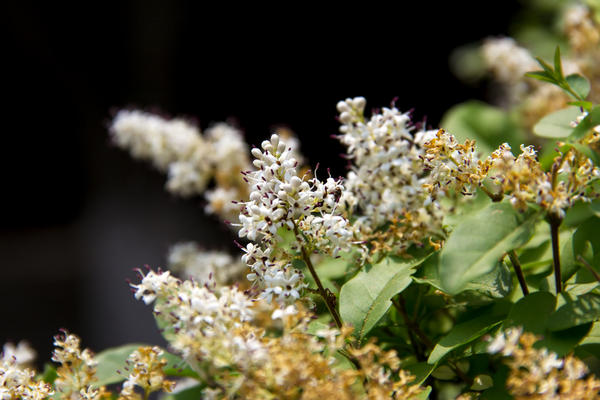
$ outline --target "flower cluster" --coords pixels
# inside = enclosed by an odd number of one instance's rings
[[[148,112],[122,110],[116,114],[110,129],[114,142],[121,148],[128,149],[135,158],[151,161],[158,170],[168,173],[166,187],[170,192],[185,197],[203,193],[212,178],[215,182],[215,187],[204,194],[208,202],[206,210],[226,218],[233,218],[240,212],[231,201],[246,198],[245,186],[239,176],[240,171],[249,168],[248,149],[239,131],[224,123],[213,125],[203,136],[197,127],[182,119],[174,119],[168,120]]]
[[[569,100],[568,96],[557,87],[524,77],[525,73],[538,69],[536,62],[528,50],[518,45],[513,38],[487,38],[482,47],[482,54],[485,65],[494,77],[501,85],[502,92],[497,100],[500,104],[517,106],[524,126],[530,129],[542,117],[552,112],[566,107]],[[600,69],[598,65],[600,61],[600,27],[593,17],[593,13],[588,6],[581,4],[573,4],[565,8],[562,24],[570,48],[569,57],[562,59],[563,68],[565,76],[575,73],[581,74],[587,77],[591,83],[590,100],[594,102],[600,101]]]
[[[413,377],[398,369],[399,361],[394,351],[385,352],[373,343],[360,349],[348,348],[349,354],[360,366],[358,370],[341,368],[334,356],[338,351],[345,348],[351,329],[320,329],[309,335],[309,325],[314,318],[301,304],[280,308],[273,304],[252,300],[236,288],[222,287],[217,291],[190,281],[179,281],[167,272],[157,273],[152,271],[143,277],[140,284],[132,285],[138,297],[149,303],[155,301],[154,310],[165,329],[164,333],[171,346],[198,374],[208,385],[204,392],[204,397],[218,399],[234,394],[247,399],[278,398],[318,399],[325,398],[353,399],[358,398],[385,399],[389,398],[406,399],[423,391],[419,386],[408,386]],[[357,385],[364,381],[362,391]],[[149,385],[152,379],[142,379]],[[123,388],[134,385],[126,383]],[[134,383],[140,386],[138,378]]]
[[[592,182],[600,177],[600,171],[588,157],[572,148],[564,153],[560,153],[555,160],[551,171],[545,172],[537,159],[537,154],[533,147],[521,145],[521,154],[515,157],[509,145],[504,143],[485,160],[479,159],[473,142],[468,140],[463,144],[459,144],[453,136],[440,129],[435,138],[425,144],[426,149],[425,164],[431,170],[432,182],[425,187],[433,194],[440,190],[455,190],[467,195],[479,186],[494,198],[500,198],[504,195],[509,196],[511,204],[519,210],[525,210],[529,203],[535,203],[543,207],[549,214],[562,219],[567,209],[578,200],[589,201],[591,195],[587,192]],[[485,184],[486,178],[491,182],[496,193],[491,193]]]
[[[348,156],[354,164],[345,181],[346,189],[342,198],[350,214],[356,216],[356,221],[353,226],[356,237],[370,245],[370,251],[383,250],[401,252],[413,244],[419,244],[426,238],[443,236],[441,205],[431,197],[424,187],[430,180],[423,162],[424,150],[423,145],[436,134],[431,131],[414,131],[408,113],[402,113],[395,107],[383,108],[380,113],[374,113],[368,121],[364,117],[365,99],[360,97],[339,102],[337,107],[341,124],[339,139],[347,148]],[[394,222],[382,236],[380,228],[391,221]]]
[[[248,363],[260,357],[255,356],[249,360],[250,354],[262,352],[253,336],[244,332],[234,333],[253,317],[253,301],[235,287],[224,286],[217,290],[190,280],[182,281],[171,276],[168,271],[162,272],[151,271],[142,278],[141,284],[133,285],[136,299],[142,299],[147,305],[155,301],[154,310],[160,320],[164,321],[173,331],[171,344],[174,350],[182,355],[187,362],[197,366],[204,360],[209,359],[216,365],[231,365]]]
[[[168,265],[170,270],[180,274],[186,279],[192,279],[197,281],[202,284],[207,283],[212,280],[219,286],[240,282],[243,275],[247,268],[239,259],[235,260],[232,256],[226,253],[217,251],[202,251],[196,243],[192,242],[185,242],[176,244],[170,248],[168,256]]]
[[[533,347],[538,338],[530,333],[523,333],[521,328],[510,328],[498,334],[488,345],[488,351],[493,354],[498,353],[507,358],[505,362],[509,366],[510,370],[506,383],[509,392],[517,399],[596,399],[600,390],[600,382],[592,375],[588,375],[588,370],[584,363],[571,355],[561,358],[544,348],[538,349]]]
[[[8,353],[2,353],[0,356],[0,399],[5,400],[42,400],[48,398],[54,394],[51,385],[42,381],[36,381],[35,376],[35,372],[31,369],[23,367],[19,359],[13,355]]]
[[[480,167],[480,163],[477,155],[474,141],[468,140],[463,144],[458,143],[454,136],[442,129],[437,132],[436,136],[424,144],[426,151],[424,158],[425,164],[430,172],[429,176],[430,182],[425,184],[425,188],[433,194],[451,191],[460,192],[465,195],[470,194],[476,189],[483,177]]]
[[[53,353],[52,360],[60,364],[56,371],[57,377],[54,382],[54,386],[57,392],[68,399],[74,399],[99,400],[107,395],[103,386],[99,388],[94,384],[97,382],[96,371],[97,363],[92,352],[88,348],[82,351],[80,347],[80,338],[63,330],[63,333],[55,336],[54,341],[55,349]]]
[[[11,360],[19,366],[24,367],[28,367],[32,365],[36,358],[36,353],[34,349],[25,341],[21,341],[16,345],[10,342],[4,344],[3,349],[1,353],[1,359],[5,361]]]
[[[298,162],[293,156],[292,150],[279,136],[274,134],[271,139],[262,143],[262,151],[257,148],[252,150],[256,170],[244,172],[244,176],[250,187],[249,201],[242,203],[239,236],[247,238],[258,243],[249,243],[244,250],[243,260],[253,272],[247,277],[263,290],[262,297],[271,300],[274,294],[279,302],[293,303],[304,286],[301,272],[292,267],[292,257],[288,252],[273,252],[271,248],[281,241],[280,230],[287,230],[293,232],[298,245],[303,247],[310,254],[314,249],[334,256],[341,250],[348,249],[351,233],[338,205],[344,189],[341,183],[330,177],[325,182],[306,176],[298,176]]]
[[[600,177],[600,170],[594,166],[589,158],[573,149],[557,156],[551,171],[547,172],[543,171],[536,157],[536,153],[532,146],[521,146],[521,154],[516,158],[510,150],[510,146],[503,143],[490,157],[484,164],[489,168],[488,177],[501,188],[502,192],[509,195],[511,203],[517,208],[523,210],[527,207],[527,202],[532,202],[541,205],[549,214],[562,219],[565,215],[565,210],[578,200],[589,201],[591,197],[586,192],[592,182]]]
[[[129,375],[123,384],[119,399],[122,400],[137,400],[139,397],[135,391],[136,386],[140,387],[144,393],[144,398],[148,398],[148,395],[153,392],[160,391],[171,392],[176,382],[167,380],[163,369],[167,363],[166,359],[160,359],[164,351],[158,347],[145,346],[140,348],[132,353],[128,358],[126,362]]]

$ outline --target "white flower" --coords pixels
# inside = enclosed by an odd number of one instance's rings
[[[30,364],[36,359],[36,353],[34,349],[25,341],[20,341],[16,346],[10,342],[4,344],[0,359],[7,361],[13,359],[17,366],[22,366]]]
[[[337,106],[341,123],[339,139],[347,148],[348,157],[353,161],[352,169],[348,174],[344,183],[345,189],[341,196],[341,203],[351,212],[356,213],[357,220],[353,225],[353,232],[359,237],[370,234],[383,225],[396,218],[427,214],[432,218],[422,218],[418,227],[411,227],[410,231],[395,245],[406,249],[412,242],[441,231],[442,217],[439,204],[430,197],[424,187],[429,181],[423,162],[424,152],[423,145],[438,132],[421,131],[413,133],[414,128],[410,126],[410,117],[408,113],[401,113],[396,107],[384,108],[379,113],[375,113],[367,120],[363,114],[365,106],[365,99],[360,97],[339,102]]]
[[[192,279],[197,281],[202,284],[206,283],[213,282],[221,286],[230,283],[245,272],[246,266],[238,260],[226,253],[215,251],[202,251],[196,243],[192,242],[185,242],[176,244],[170,248],[168,258],[169,269],[175,272],[181,272],[186,279]]]

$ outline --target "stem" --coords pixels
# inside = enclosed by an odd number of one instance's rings
[[[556,290],[556,294],[562,293],[561,265],[560,267],[559,239],[558,229],[562,220],[555,216],[550,215],[549,218],[551,233],[552,248],[554,265],[554,273]]]
[[[420,328],[418,324],[409,317],[406,308],[406,304],[400,293],[397,297],[392,299],[392,303],[402,316],[408,328],[409,335],[412,339],[411,331],[415,333],[426,347],[430,350],[433,349],[434,345],[424,332]],[[470,386],[473,382],[471,378],[469,377],[452,362],[448,360],[448,364],[458,377]],[[416,354],[418,359],[419,353]],[[413,347],[416,348],[416,347],[413,343]]]
[[[600,274],[584,259],[581,255],[577,255],[577,260],[581,262],[593,275],[595,279],[599,282],[600,282]]]
[[[406,309],[406,305],[404,300],[400,293],[396,298],[391,300],[395,308],[399,311],[403,318],[408,328],[414,332],[419,338],[426,347],[430,349],[434,347],[434,345],[424,332],[420,329],[419,325],[408,316]]]
[[[448,363],[449,367],[453,370],[455,374],[469,386],[473,385],[473,380],[468,376],[455,364],[451,361],[448,361]]]
[[[514,250],[508,251],[508,254],[516,274],[524,296],[528,296],[529,292],[523,273],[521,266],[516,253]]]
[[[301,251],[302,257],[308,268],[317,286],[318,293],[324,301],[338,328],[342,329],[342,323],[341,319],[338,314],[336,308],[336,302],[335,295],[330,291],[324,287],[314,267],[306,250],[302,244],[298,241],[299,246]],[[299,234],[296,226],[294,224],[294,231],[297,239]]]
[[[493,193],[486,187],[482,184],[481,183],[480,187],[483,192],[494,202],[498,202],[502,201],[503,197],[503,194],[501,193]]]

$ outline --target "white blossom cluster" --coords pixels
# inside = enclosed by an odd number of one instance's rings
[[[35,382],[35,371],[28,368],[24,368],[17,360],[14,356],[9,356],[3,353],[0,359],[0,400],[14,400],[18,399],[27,400],[42,400],[48,398],[55,393],[51,390],[51,385],[42,381]]]
[[[538,69],[538,65],[534,58],[527,49],[518,45],[514,39],[507,37],[502,37],[498,38],[489,38],[485,40],[482,48],[482,52],[485,64],[490,68],[496,79],[503,83],[513,85],[523,85],[523,77],[525,73]]]
[[[410,116],[406,113],[401,113],[396,107],[384,108],[378,113],[374,113],[368,121],[364,115],[366,102],[363,97],[338,102],[337,107],[341,124],[339,139],[347,148],[348,155],[354,164],[345,181],[346,189],[342,198],[350,211],[356,213],[357,221],[353,224],[360,236],[371,233],[384,224],[396,218],[400,218],[406,226],[406,235],[401,241],[400,246],[404,248],[423,237],[440,232],[442,220],[441,207],[424,188],[430,179],[424,167],[423,159],[425,152],[423,146],[426,142],[435,136],[435,131],[415,131],[410,125]]]
[[[292,149],[275,134],[261,144],[262,150],[256,148],[251,151],[255,159],[252,163],[257,170],[245,172],[245,178],[250,186],[249,201],[242,204],[239,235],[260,244],[251,243],[247,245],[243,259],[253,272],[247,277],[263,290],[261,297],[272,300],[274,294],[279,302],[294,302],[299,296],[304,285],[301,272],[292,268],[290,257],[277,258],[271,251],[271,247],[281,240],[278,231],[283,228],[292,231],[300,244],[311,250],[315,249],[335,256],[340,250],[348,248],[352,237],[347,221],[342,215],[338,205],[344,189],[340,182],[330,178],[323,182],[316,178],[299,177],[297,172],[298,162],[293,156]]]
[[[182,119],[174,119],[168,120],[156,115],[137,110],[121,110],[115,115],[110,130],[114,142],[120,147],[129,150],[133,157],[149,161],[159,170],[167,173],[168,177],[166,188],[172,193],[183,197],[187,197],[204,193],[207,201],[206,211],[228,219],[237,217],[240,209],[231,202],[246,198],[239,172],[249,168],[248,147],[244,141],[241,132],[227,124],[220,123],[210,127],[203,136],[197,127]],[[213,188],[206,190],[211,178],[216,183]]]
[[[497,102],[506,105],[514,105],[522,101],[525,102],[524,114],[530,114],[535,121],[552,111],[565,107],[565,97],[559,88],[524,76],[528,72],[539,70],[539,66],[534,58],[526,48],[520,46],[514,39],[507,37],[500,37],[496,38],[489,38],[485,40],[481,50],[485,66],[500,85],[501,92]],[[580,72],[579,64],[569,59],[562,59],[562,66],[565,76],[571,74]]]
[[[173,331],[173,338],[170,344],[182,357],[193,366],[204,360],[210,360],[214,365],[223,366],[248,363],[247,367],[264,359],[266,353],[258,339],[251,334],[245,335],[243,331],[236,335],[236,329],[241,328],[244,323],[252,320],[254,313],[252,309],[253,300],[235,287],[225,286],[214,290],[207,285],[188,280],[182,281],[171,276],[168,271],[157,273],[151,270],[138,285],[131,285],[135,290],[135,297],[149,304],[155,301],[154,310],[160,319],[164,320]]]
[[[161,171],[168,173],[167,190],[185,196],[204,191],[210,176],[210,166],[208,160],[208,149],[206,143],[197,127],[181,119],[167,120],[159,116],[138,110],[121,110],[116,115],[112,123],[110,131],[115,142],[121,148],[128,149],[135,158],[151,161],[155,167]]]
[[[191,279],[197,281],[201,284],[208,283],[213,280],[218,286],[235,283],[236,279],[242,276],[246,269],[246,265],[225,252],[213,251],[202,251],[196,243],[192,242],[185,242],[176,244],[170,248],[168,256],[168,266],[171,271],[181,273],[185,279]]]
[[[0,359],[5,360],[3,361],[13,360],[17,365],[22,367],[31,365],[35,360],[37,355],[34,349],[25,341],[21,341],[16,345],[10,342],[4,344]]]

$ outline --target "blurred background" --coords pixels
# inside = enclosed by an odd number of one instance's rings
[[[388,106],[394,97],[401,110],[414,109],[414,118],[435,127],[448,107],[470,98],[483,98],[485,86],[467,86],[452,75],[447,61],[453,48],[493,35],[505,35],[519,5],[515,2],[401,2],[394,8],[369,3],[353,9],[349,4],[329,12],[321,5],[290,3],[268,8],[254,3],[245,6],[173,1],[140,0],[116,2],[86,2],[75,7],[49,2],[3,2],[0,14],[2,44],[2,138],[0,163],[2,170],[2,204],[0,211],[0,342],[28,339],[38,351],[41,362],[50,358],[53,335],[62,327],[82,336],[84,345],[97,351],[126,342],[162,343],[149,308],[133,299],[125,279],[136,279],[132,269],[147,264],[153,267],[163,266],[169,245],[185,240],[197,240],[207,249],[237,250],[232,242],[235,237],[219,220],[203,215],[201,199],[181,200],[162,190],[166,177],[111,145],[107,132],[112,113],[122,107],[135,107],[194,118],[203,130],[213,122],[228,120],[242,129],[249,143],[258,144],[278,125],[285,124],[299,136],[310,163],[332,168],[335,175],[345,175],[342,149],[330,135],[337,133],[335,103],[346,97],[363,95],[371,107]]]

